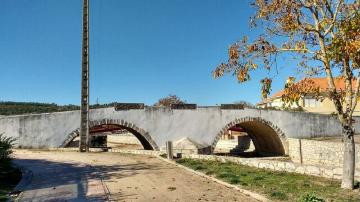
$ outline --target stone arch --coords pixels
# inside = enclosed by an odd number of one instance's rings
[[[104,125],[109,124],[114,125],[118,125],[132,133],[139,140],[143,146],[145,150],[159,150],[159,148],[155,142],[151,137],[149,133],[133,124],[128,122],[124,120],[110,119],[102,119],[100,120],[90,121],[89,124],[89,128],[91,128],[98,125]],[[61,148],[65,147],[75,138],[79,136],[80,132],[79,128],[70,133],[63,142],[60,146]]]
[[[257,152],[265,154],[284,155],[288,154],[287,143],[285,134],[281,130],[281,129],[269,121],[259,117],[245,117],[243,118],[236,119],[223,127],[219,133],[216,136],[211,146],[211,151],[214,151],[215,147],[221,136],[227,132],[232,126],[238,125],[244,129],[248,134],[251,138],[257,151]]]

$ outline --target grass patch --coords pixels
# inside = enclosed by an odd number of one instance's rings
[[[193,169],[198,170],[208,175],[214,176],[229,183],[238,185],[243,188],[249,190],[266,195],[269,199],[277,201],[351,201],[360,201],[360,196],[358,192],[354,191],[349,191],[341,189],[339,180],[334,180],[318,177],[293,173],[279,172],[251,167],[228,162],[224,163],[216,161],[212,161],[191,159],[180,159],[176,162]]]
[[[21,178],[21,171],[18,169],[13,167],[10,160],[1,160],[0,163],[0,201],[6,201],[8,198],[8,193],[17,185]]]
[[[274,191],[270,193],[270,196],[274,199],[282,200],[286,200],[288,199],[286,193],[285,193],[281,191]]]

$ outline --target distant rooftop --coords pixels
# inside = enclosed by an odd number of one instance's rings
[[[328,81],[326,77],[321,77],[323,78],[307,78],[314,82],[316,86],[318,86],[320,90],[320,93],[322,93],[326,92],[329,88]],[[275,99],[280,98],[281,98],[284,93],[284,90],[280,90],[272,95],[268,98],[264,99],[259,103],[257,104],[262,104],[267,103]],[[333,79],[337,90],[340,91],[345,89],[345,82],[344,78],[340,77],[337,77]],[[354,90],[356,86],[356,82],[354,81],[353,80],[352,85],[352,86]],[[296,83],[302,82],[304,80],[301,80]]]

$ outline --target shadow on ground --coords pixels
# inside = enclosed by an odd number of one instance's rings
[[[136,175],[143,170],[157,170],[162,168],[142,163],[137,163],[122,165],[91,165],[75,162],[60,162],[37,159],[15,159],[14,163],[20,166],[32,170],[32,181],[18,188],[24,192],[19,201],[26,201],[30,200],[39,201],[52,201],[55,199],[63,199],[64,201],[75,200],[83,200],[102,201],[108,199],[108,195],[103,196],[106,192],[106,188],[101,182],[104,180],[118,179]],[[125,198],[130,196],[120,196],[121,194],[117,193],[117,198]]]

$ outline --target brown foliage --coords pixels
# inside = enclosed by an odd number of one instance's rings
[[[318,99],[320,99],[319,94],[320,96],[320,91],[319,86],[316,85],[314,81],[308,78],[306,78],[296,83],[295,84],[293,78],[289,78],[290,81],[285,85],[284,93],[282,96],[282,100],[285,104],[287,106],[291,105],[293,103],[298,103],[301,97],[308,95],[312,95]]]
[[[360,68],[360,14],[359,12],[350,18],[345,19],[339,22],[339,32],[336,34],[334,39],[331,44],[328,45],[329,51],[329,57],[333,59],[337,63],[342,63],[343,58],[349,58],[352,62],[352,68],[355,69]]]
[[[319,74],[326,74],[329,84],[328,90],[330,97],[334,102],[339,118],[342,123],[346,121],[350,124],[352,112],[356,106],[356,102],[350,101],[344,104],[345,97],[359,97],[359,88],[352,89],[352,82],[354,78],[359,77],[354,75],[354,70],[360,68],[360,0],[351,1],[339,0],[254,0],[252,5],[256,9],[256,13],[251,19],[251,27],[262,26],[264,31],[257,39],[250,41],[246,36],[241,40],[231,45],[228,50],[229,58],[227,62],[222,63],[215,68],[212,75],[216,78],[222,77],[224,74],[232,73],[240,83],[250,80],[254,70],[262,70],[276,75],[279,70],[276,65],[278,56],[282,54],[286,53],[285,57],[295,58],[298,63],[297,69],[309,76],[313,76]],[[305,87],[301,87],[296,85],[289,88],[295,91],[285,90],[285,92],[290,94],[284,98],[287,102],[297,101],[300,96],[304,93],[303,90],[315,90]],[[338,91],[333,78],[340,76],[334,73],[334,68],[340,68],[342,75],[347,83],[345,91]],[[262,97],[266,98],[271,92],[272,77],[267,76],[259,82],[262,84],[261,93]],[[346,105],[346,110],[343,112],[343,105]]]
[[[355,149],[353,135],[354,133],[352,115],[355,109],[359,97],[360,79],[360,39],[360,0],[255,0],[253,4],[256,10],[256,14],[251,21],[251,26],[263,26],[264,32],[258,39],[248,43],[247,38],[230,46],[229,51],[229,58],[227,63],[222,63],[212,72],[215,78],[220,77],[227,73],[232,73],[237,76],[240,83],[250,80],[252,70],[257,69],[257,64],[268,73],[274,69],[278,71],[277,66],[272,64],[276,63],[278,55],[287,53],[299,61],[298,69],[311,75],[324,73],[327,78],[329,87],[327,91],[329,98],[333,101],[338,118],[342,126],[345,144],[344,151],[344,163],[342,187],[352,189],[354,182]],[[286,103],[297,102],[305,91],[316,91],[312,85],[303,80],[299,85],[291,84],[287,85],[283,99]],[[334,79],[335,75],[334,68],[339,68],[345,83],[345,91],[337,89]],[[262,88],[261,96],[265,99],[269,95],[271,87],[271,79],[267,78],[261,80]],[[355,89],[351,88],[354,77],[357,79]]]

